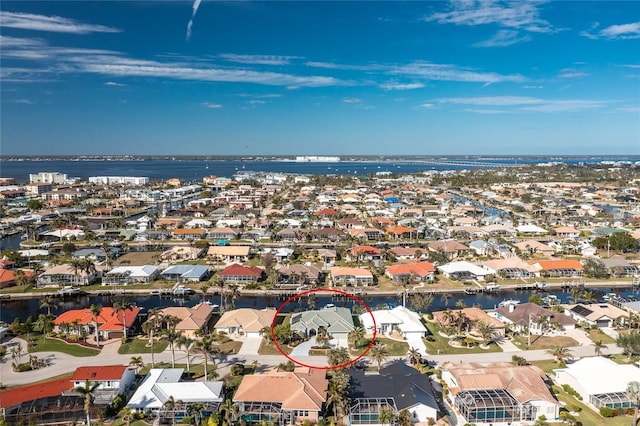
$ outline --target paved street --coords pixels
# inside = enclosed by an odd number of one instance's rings
[[[100,354],[94,357],[76,357],[56,352],[40,352],[33,354],[47,361],[48,365],[41,369],[28,372],[18,373],[13,372],[11,366],[12,360],[9,354],[12,347],[20,342],[25,349],[27,343],[20,339],[14,338],[5,343],[8,347],[8,353],[0,363],[0,383],[5,386],[12,386],[30,383],[47,379],[62,374],[72,372],[78,367],[92,365],[102,365],[129,364],[132,355],[118,355],[119,340],[114,340],[106,343]],[[459,363],[464,362],[475,362],[484,363],[500,361],[511,362],[514,354],[531,361],[554,358],[544,350],[520,351],[513,351],[451,355],[428,355],[427,359],[441,365],[447,362]],[[257,360],[260,371],[287,361],[283,355],[249,355],[236,354],[224,356],[218,363],[218,370],[219,376],[225,375],[233,364],[239,363],[250,364]],[[570,348],[573,356],[577,358],[594,355],[594,344],[584,344]],[[298,362],[313,366],[326,366],[326,357],[300,355],[295,357]],[[154,356],[156,364],[161,362],[171,364],[171,351],[168,349]],[[614,344],[610,344],[604,349],[603,354],[609,354],[622,353],[621,349]],[[175,356],[177,364],[186,364],[186,355],[183,351],[175,350]],[[198,355],[191,355],[191,365],[202,363],[202,357]],[[151,354],[141,354],[145,363],[151,363]],[[23,351],[23,361],[29,357],[27,353]],[[401,358],[405,357],[391,357],[389,361]]]

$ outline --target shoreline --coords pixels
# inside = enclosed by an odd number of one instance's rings
[[[441,294],[445,293],[458,294],[467,294],[468,289],[475,292],[467,295],[480,294],[499,294],[503,292],[536,291],[535,283],[529,284],[513,284],[501,285],[497,291],[485,291],[483,287],[471,286],[464,288],[459,287],[430,289],[425,287],[420,287],[406,290],[408,294],[422,293],[429,294]],[[640,287],[634,286],[632,281],[596,281],[577,284],[559,283],[547,283],[547,287],[539,291],[541,293],[568,290],[572,288],[597,289],[607,288],[618,289],[632,289]],[[158,295],[158,289],[153,288],[145,289],[129,289],[123,288],[104,290],[83,290],[79,287],[82,295],[91,296],[106,296],[110,295],[125,296],[129,295],[140,296],[153,296]],[[59,294],[57,289],[53,291],[35,291],[27,293],[0,293],[0,300],[4,301],[38,299],[46,297],[67,298],[77,297],[76,295],[64,296]],[[313,289],[306,289],[301,291],[282,289],[261,289],[253,290],[239,289],[239,295],[245,297],[261,297],[274,296],[290,297]],[[372,290],[365,288],[337,288],[358,297],[384,297],[401,296],[403,292],[401,288],[394,290]],[[335,295],[331,288],[316,288],[318,297]],[[220,295],[220,291],[216,290],[206,292],[207,296]],[[200,291],[195,290],[194,295],[206,296]],[[162,294],[162,296],[174,296],[171,294]]]

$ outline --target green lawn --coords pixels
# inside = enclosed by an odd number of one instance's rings
[[[600,341],[604,344],[609,344],[614,343],[617,341],[615,339],[608,335],[603,332],[599,329],[590,329],[585,331],[588,331],[589,337],[593,342]]]
[[[385,337],[376,337],[376,341],[384,344],[390,356],[405,356],[409,350],[409,346],[406,342],[393,340]],[[362,339],[359,345],[354,349],[350,350],[351,355],[356,356],[360,356],[367,348],[371,341],[371,339]]]
[[[560,366],[555,360],[541,360],[539,361],[531,361],[530,363],[531,365],[535,365],[539,367],[543,370],[549,375],[552,376],[556,374],[552,370],[561,368],[561,364]]]
[[[581,422],[585,426],[599,426],[603,425],[612,426],[628,426],[632,421],[631,416],[619,416],[611,418],[604,418],[597,412],[572,396],[563,391],[559,386],[554,385],[553,388],[559,401],[566,402],[566,406],[572,405],[574,404],[582,408],[576,416],[576,420]]]
[[[477,345],[469,348],[465,347],[454,347],[449,344],[449,339],[439,334],[439,329],[437,324],[427,320],[426,326],[430,333],[428,339],[425,339],[425,344],[428,354],[462,354],[475,353],[498,352],[502,351],[500,347],[496,344],[492,342],[486,349]]]
[[[283,355],[278,349],[274,343],[267,343],[263,338],[258,352],[261,355]],[[287,354],[291,353],[292,349],[286,345],[280,345],[280,348]]]
[[[130,354],[151,353],[151,346],[147,346],[148,342],[148,338],[131,338],[124,344],[118,349],[118,353],[123,354]],[[168,347],[168,342],[164,341],[155,341],[153,349],[154,353],[159,353],[164,351]]]
[[[99,350],[90,348],[75,344],[70,344],[54,338],[47,338],[45,339],[43,335],[36,334],[31,336],[32,343],[29,344],[28,351],[31,353],[43,352],[47,351],[60,352],[74,356],[83,357],[95,356],[99,354]]]
[[[513,343],[517,346],[524,350],[531,349],[531,350],[550,349],[557,345],[568,347],[578,346],[578,342],[573,338],[566,336],[545,336],[531,335],[531,346],[527,347],[528,340],[527,336],[518,335],[513,338]]]

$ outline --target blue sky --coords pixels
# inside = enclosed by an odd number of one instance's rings
[[[216,155],[375,154],[385,155],[640,154],[640,2],[428,1],[261,2],[204,0],[200,1],[122,2],[2,1],[0,18],[1,98],[0,125],[1,155],[154,154]]]

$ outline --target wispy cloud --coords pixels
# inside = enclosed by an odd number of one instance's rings
[[[356,98],[344,98],[343,101],[344,103],[353,104],[358,103],[362,103],[362,99]]]
[[[84,34],[100,32],[105,33],[116,33],[122,31],[119,29],[102,25],[98,25],[82,23],[75,20],[58,16],[48,16],[25,13],[3,12],[0,15],[0,27],[15,28],[38,31],[66,33],[79,34]]]
[[[31,105],[36,104],[37,102],[33,100],[29,99],[24,99],[24,98],[22,99],[15,99],[9,100],[9,102],[18,104]]]
[[[558,75],[559,78],[571,79],[574,78],[583,78],[589,76],[589,74],[588,73],[577,70],[570,68],[565,68],[567,69],[562,69]]]
[[[190,40],[192,33],[193,22],[198,10],[202,0],[195,0],[193,4],[193,10],[192,15],[189,21],[187,26],[186,39]]]
[[[637,105],[635,106],[622,107],[615,109],[618,111],[623,112],[640,113],[640,106]]]
[[[489,72],[482,72],[467,68],[463,68],[449,64],[436,64],[424,62],[417,62],[409,64],[395,67],[390,73],[395,74],[408,75],[429,80],[487,83],[512,82],[523,82],[527,80],[524,76],[518,74],[506,75]]]
[[[426,86],[422,83],[417,82],[415,83],[405,83],[387,82],[389,83],[384,83],[379,86],[385,90],[397,90],[401,91],[408,90],[413,90],[423,88]]]
[[[292,60],[299,59],[299,57],[291,56],[265,55],[250,55],[228,54],[222,54],[218,56],[225,60],[232,62],[247,64],[262,65],[289,65]]]
[[[520,35],[518,31],[512,30],[499,30],[494,36],[489,39],[479,42],[474,44],[475,47],[505,47],[513,45],[519,43],[531,41],[531,37],[528,35]]]
[[[471,108],[467,108],[463,110],[466,112],[469,112],[481,114],[504,114],[513,113],[513,111],[504,110],[496,109],[487,109]]]
[[[472,0],[452,0],[451,11],[435,13],[424,18],[428,23],[434,21],[439,23],[471,26],[493,24],[509,28],[517,28],[532,32],[544,33],[553,31],[551,24],[540,17],[540,12],[538,8],[541,2],[526,1]]]
[[[222,105],[217,103],[204,102],[200,104],[206,108],[213,109],[218,109],[223,107]]]
[[[121,87],[126,87],[126,84],[110,81],[103,83],[108,86]]]
[[[597,32],[593,32],[594,27],[589,31],[582,31],[580,34],[585,37],[592,39],[604,38],[614,40],[624,40],[640,38],[640,21],[632,23],[612,25]]]
[[[520,96],[497,96],[493,97],[472,97],[438,98],[433,102],[463,105],[498,107],[515,107],[515,110],[537,112],[569,112],[600,108],[612,101],[607,101],[576,99],[548,99]],[[488,111],[485,108],[480,108],[473,112]],[[469,110],[475,110],[475,108]]]

